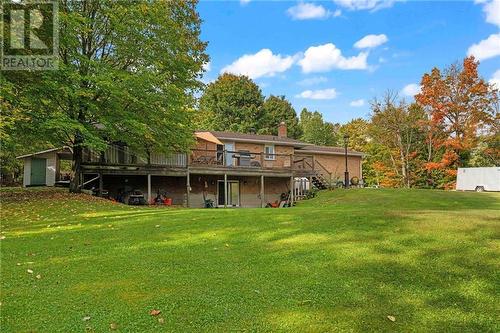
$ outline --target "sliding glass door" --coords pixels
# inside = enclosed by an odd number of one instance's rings
[[[239,181],[233,180],[228,180],[226,190],[224,187],[224,181],[219,179],[218,184],[218,196],[217,194],[218,202],[218,206],[223,207],[226,194],[227,192],[227,207],[235,207],[240,205],[240,200]]]

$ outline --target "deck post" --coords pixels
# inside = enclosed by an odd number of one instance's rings
[[[264,175],[261,175],[260,179],[261,183],[260,190],[261,208],[264,208],[265,206],[265,196],[264,179]]]
[[[189,207],[190,207],[190,174],[188,169],[186,179],[186,206]]]
[[[224,177],[224,208],[227,208],[228,195],[227,186],[227,175],[225,172]]]
[[[148,204],[152,204],[151,183],[151,174],[148,174],[147,177],[147,200]]]
[[[103,174],[101,173],[99,173],[99,196],[102,197],[103,189]]]
[[[294,201],[294,178],[292,175],[290,178],[290,206],[292,206]]]

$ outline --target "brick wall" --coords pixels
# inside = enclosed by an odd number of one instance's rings
[[[345,165],[345,156],[339,155],[314,154],[315,160],[322,164],[328,171],[332,173],[332,178],[333,180],[337,179],[342,180],[344,179]],[[348,156],[348,169],[351,178],[355,176],[361,179],[361,170],[360,166],[361,161],[361,157],[357,156]]]
[[[217,205],[217,188],[218,180],[223,180],[224,176],[196,175],[192,174],[190,178],[191,187],[190,198],[190,207],[195,207],[199,208],[203,207],[203,194],[206,199],[212,199]],[[239,181],[240,195],[240,207],[261,207],[260,192],[260,177],[240,176],[228,176],[228,180],[235,180]],[[266,177],[264,186],[265,192],[265,203],[272,202],[279,200],[281,193],[289,191],[290,178]]]

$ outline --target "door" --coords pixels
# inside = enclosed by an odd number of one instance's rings
[[[226,151],[226,166],[232,166],[234,165],[233,160],[234,159],[233,156],[235,154],[234,149],[235,151],[235,144],[233,143],[226,143],[225,142],[224,147]]]
[[[30,185],[46,185],[46,159],[42,158],[32,158],[31,161],[31,172],[30,177],[31,175]]]
[[[240,200],[239,181],[231,180],[232,181],[227,180],[227,207],[236,207],[240,205]],[[226,192],[224,188],[224,181],[219,179],[218,184],[218,196],[217,194],[218,202],[218,206],[223,207],[225,198]]]

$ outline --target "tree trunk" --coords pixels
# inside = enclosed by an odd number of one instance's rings
[[[70,182],[70,189],[69,187],[70,192],[75,193],[80,193],[82,189],[80,185],[82,181],[81,176],[81,167],[83,156],[83,150],[81,145],[79,144],[75,144],[73,148],[73,155],[72,172],[73,176]]]

